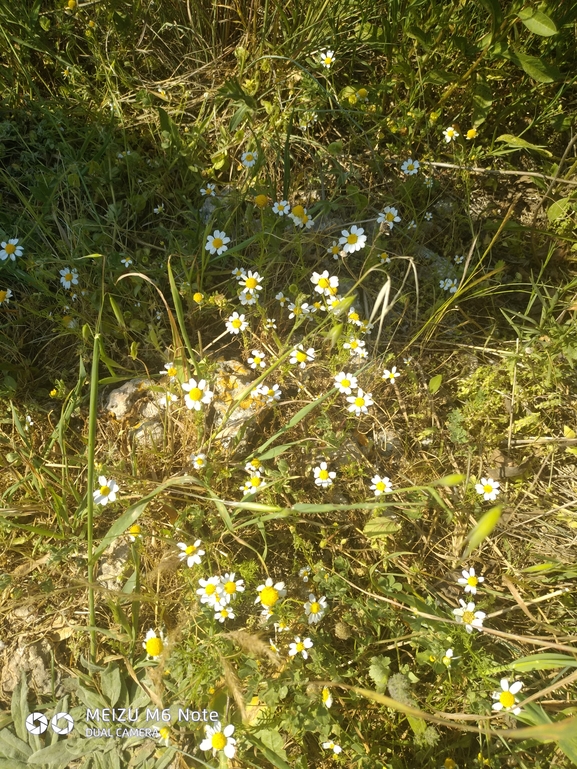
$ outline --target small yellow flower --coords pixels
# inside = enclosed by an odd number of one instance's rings
[[[195,292],[193,296],[193,299],[197,304],[201,304],[204,300],[204,295],[200,292]]]
[[[466,135],[466,139],[469,140],[473,139],[477,137],[478,133],[476,128],[472,128],[467,131]]]
[[[77,6],[77,4],[76,0],[68,0],[67,4],[67,8],[71,11],[75,10]]]
[[[51,398],[55,398],[57,395],[57,391],[56,389],[52,389],[49,394]]]
[[[88,27],[92,29],[93,29],[96,27],[96,23],[94,20],[90,20],[88,23]]]
[[[264,209],[268,204],[268,200],[267,196],[263,194],[260,194],[255,197],[254,202],[256,206],[262,209]]]

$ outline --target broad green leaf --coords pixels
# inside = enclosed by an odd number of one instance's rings
[[[567,212],[571,207],[571,200],[568,196],[560,199],[556,201],[548,208],[547,212],[547,216],[550,223],[555,221],[567,213]]]
[[[114,663],[110,663],[108,667],[102,672],[100,678],[101,682],[102,692],[113,708],[116,704],[120,696],[122,685],[121,675],[117,665]]]
[[[263,729],[255,733],[264,745],[284,760],[288,759],[284,746],[284,741],[282,735],[276,729]]]
[[[32,754],[32,750],[28,744],[12,733],[9,729],[5,728],[0,733],[0,756],[10,759],[14,759],[20,761],[25,761]]]
[[[246,737],[250,743],[254,745],[276,769],[292,769],[292,767],[279,755],[268,747],[254,735],[247,733]]]
[[[443,378],[443,374],[438,374],[431,379],[428,384],[428,389],[431,394],[435,394],[439,390],[442,383]]]
[[[29,713],[29,709],[27,700],[28,692],[28,687],[26,677],[26,673],[23,668],[21,672],[21,677],[13,691],[11,702],[11,713],[14,723],[16,733],[21,740],[27,742],[28,738],[28,732],[25,726],[25,720]]]
[[[70,764],[72,757],[71,753],[67,750],[67,740],[63,740],[55,743],[32,754],[28,760],[28,764],[39,765],[43,765],[54,764],[66,767]],[[87,748],[90,742],[86,739]]]
[[[547,156],[551,156],[550,152],[540,145],[535,145],[519,137],[509,134],[503,134],[496,138],[496,141],[504,142],[509,146],[520,149],[530,149]]]
[[[555,669],[569,667],[577,667],[577,659],[567,655],[556,653],[540,653],[531,655],[515,660],[507,666],[514,670],[524,672],[535,670]]]
[[[511,55],[511,60],[520,66],[530,77],[538,82],[547,83],[554,82],[561,79],[562,75],[560,71],[557,67],[547,63],[541,59],[518,52]]]
[[[550,17],[541,11],[536,11],[527,7],[518,12],[518,16],[526,27],[532,32],[540,36],[547,37],[555,35],[558,31],[556,25]]]
[[[375,684],[376,691],[380,693],[385,692],[390,672],[390,667],[391,659],[389,656],[375,656],[371,658],[371,664],[369,668],[369,676]]]
[[[492,533],[500,519],[503,507],[501,504],[492,508],[486,513],[482,517],[469,534],[467,538],[468,544],[463,557],[465,558],[469,556],[473,550],[477,547]]]
[[[401,525],[389,518],[383,517],[376,517],[369,520],[366,524],[363,531],[366,537],[371,538],[385,537],[395,533],[401,529]]]

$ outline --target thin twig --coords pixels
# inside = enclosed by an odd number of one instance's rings
[[[554,176],[545,175],[537,172],[521,171],[498,169],[489,169],[477,167],[461,166],[456,164],[441,162],[425,161],[421,161],[421,165],[428,165],[436,167],[449,168],[460,170],[466,170],[475,173],[486,174],[505,175],[534,177],[554,182],[571,186],[577,186],[577,181],[572,181],[564,179],[559,179]]]

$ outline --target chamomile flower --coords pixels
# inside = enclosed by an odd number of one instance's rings
[[[275,202],[272,208],[273,212],[279,216],[289,215],[291,210],[289,202],[285,200],[280,200],[282,201]]]
[[[164,364],[164,369],[159,372],[160,374],[169,376],[171,382],[174,382],[176,380],[178,372],[175,366],[173,360]]]
[[[0,306],[4,304],[8,304],[12,296],[12,292],[9,288],[4,290],[0,290]]]
[[[310,599],[304,604],[304,609],[308,619],[308,624],[316,624],[322,619],[328,608],[326,598],[324,596],[318,599],[311,593],[308,598]]]
[[[252,350],[252,357],[248,357],[248,363],[252,369],[265,368],[265,356],[263,352],[256,350]]]
[[[163,408],[167,408],[168,403],[173,403],[179,400],[178,396],[170,392],[166,392],[166,394],[160,397],[159,402],[158,400],[159,405]]]
[[[442,657],[442,662],[447,668],[451,668],[451,663],[454,656],[454,653],[452,648],[448,648],[445,652],[443,658]]]
[[[246,168],[250,168],[254,167],[256,163],[259,155],[255,152],[244,152],[241,157],[241,162]]]
[[[300,653],[304,659],[308,659],[308,652],[307,650],[313,647],[313,643],[310,638],[306,638],[301,641],[300,637],[295,637],[295,641],[289,644],[289,650],[288,652],[289,656],[293,657]]]
[[[153,210],[154,214],[159,215],[164,212],[165,209],[164,204],[163,205],[162,203],[157,206],[153,208]]]
[[[188,545],[183,542],[177,543],[177,547],[182,551],[178,554],[179,559],[182,561],[186,560],[188,567],[190,568],[195,564],[199,565],[205,552],[204,550],[200,549],[201,540],[197,539],[194,544]]]
[[[419,161],[415,160],[413,161],[411,157],[402,164],[401,169],[405,175],[413,175],[417,174],[419,169],[420,165]]]
[[[244,592],[245,588],[243,579],[235,580],[235,572],[226,573],[226,574],[220,578],[220,582],[222,590],[221,593],[221,602],[228,605],[234,597],[235,599],[239,592]]]
[[[292,350],[290,359],[289,360],[290,364],[297,365],[302,369],[306,368],[307,364],[315,360],[315,351],[313,348],[309,348],[305,351],[302,344],[300,344]]]
[[[280,389],[278,384],[275,384],[271,387],[263,383],[256,388],[256,393],[264,397],[269,405],[276,401],[279,401],[282,395],[282,390]]]
[[[382,379],[389,382],[390,384],[394,384],[396,380],[400,375],[401,372],[397,371],[396,366],[393,366],[391,370],[387,369],[383,370]]]
[[[129,267],[133,264],[133,260],[128,256],[125,256],[121,259],[121,263],[127,268]]]
[[[274,623],[274,626],[275,632],[281,633],[282,632],[290,632],[290,626],[284,622],[282,621],[277,622],[279,623]]]
[[[208,580],[200,579],[199,582],[200,588],[196,590],[197,595],[200,595],[200,603],[213,607],[221,603],[222,587],[219,576],[208,577]]]
[[[300,304],[293,303],[289,303],[288,310],[289,308],[289,319],[295,318],[311,314],[311,312],[316,311],[316,308],[310,307],[308,303],[304,302]]]
[[[423,182],[424,186],[430,189],[433,187],[434,182],[432,178],[430,177],[424,177]]]
[[[383,212],[378,215],[377,219],[377,223],[387,225],[391,231],[395,223],[399,223],[402,217],[398,216],[398,211],[395,207],[386,206],[383,211]]]
[[[409,230],[415,230],[417,227],[415,220],[412,220],[408,223],[407,228]]]
[[[274,318],[267,318],[263,328],[266,330],[276,330],[277,326],[276,322]]]
[[[475,604],[472,602],[467,603],[461,599],[458,599],[462,607],[452,610],[458,622],[461,622],[465,624],[465,628],[468,633],[471,633],[474,628],[481,630],[483,626],[483,621],[486,615],[483,611],[475,611]]]
[[[78,285],[78,275],[77,271],[73,269],[66,268],[59,271],[61,276],[60,281],[64,288],[70,289],[72,285]]]
[[[357,387],[357,377],[349,373],[341,371],[336,376],[334,381],[336,386],[340,392],[347,395],[351,395],[353,389]]]
[[[220,623],[224,623],[228,619],[234,619],[236,615],[234,613],[232,609],[228,606],[220,606],[215,608],[215,614],[214,619],[219,621]]]
[[[142,527],[138,524],[133,524],[128,530],[128,535],[130,542],[134,542],[138,539],[142,539]]]
[[[471,140],[477,137],[478,133],[476,128],[470,128],[466,133],[465,137],[467,140]]]
[[[256,470],[260,470],[262,466],[262,462],[256,457],[247,462],[244,468],[246,472],[251,473]]]
[[[263,614],[268,614],[272,608],[280,599],[286,596],[285,582],[281,582],[273,583],[272,578],[268,577],[264,584],[258,586],[257,588],[258,596],[255,601],[255,604],[260,603],[264,609]]]
[[[93,497],[96,504],[105,505],[116,500],[116,493],[119,489],[117,484],[113,479],[108,479],[103,475],[98,477],[99,489],[93,492]]]
[[[462,264],[465,258],[464,255],[455,255],[454,258],[454,262],[457,264]]]
[[[343,345],[344,349],[348,349],[351,356],[366,357],[365,342],[361,340],[355,338],[351,338]]]
[[[200,189],[200,193],[204,196],[208,197],[211,196],[215,196],[216,185],[212,183],[207,183],[205,187]]]
[[[299,570],[299,576],[305,583],[309,581],[309,577],[311,573],[311,568],[307,566],[303,567]]]
[[[336,294],[338,289],[339,281],[338,277],[334,276],[330,276],[328,270],[322,272],[324,273],[313,272],[311,279],[311,282],[315,285],[314,291],[322,295],[330,296]]]
[[[477,493],[484,496],[483,497],[485,501],[495,501],[498,494],[500,494],[500,483],[490,478],[481,478],[481,482],[476,484],[475,488]]]
[[[244,268],[240,267],[235,267],[232,271],[232,275],[238,280],[242,279],[246,276],[246,272]]]
[[[328,470],[327,462],[322,461],[319,466],[315,467],[313,471],[315,480],[315,484],[323,488],[327,488],[333,484],[333,480],[336,476],[336,472]]]
[[[374,404],[371,393],[366,393],[361,389],[359,388],[356,395],[349,395],[346,400],[350,404],[347,409],[350,413],[354,413],[356,416],[360,416],[361,414],[368,413],[368,407]]]
[[[226,327],[229,333],[236,335],[245,330],[249,325],[245,318],[244,314],[239,315],[238,312],[233,312],[226,322]]]
[[[337,744],[332,741],[327,741],[329,742],[324,742],[322,746],[323,748],[328,750],[332,750],[334,754],[339,754],[342,752],[342,748]]]
[[[188,409],[200,410],[202,404],[209,404],[213,397],[213,392],[209,390],[206,381],[203,379],[197,382],[195,379],[191,378],[188,383],[182,384],[182,389],[186,391],[185,402]]]
[[[9,239],[8,241],[4,241],[0,244],[1,248],[0,253],[0,260],[4,261],[8,259],[15,261],[17,257],[21,257],[23,254],[23,247],[18,244],[20,239]]]
[[[517,681],[510,685],[508,679],[503,678],[500,682],[501,690],[493,693],[492,696],[497,701],[493,703],[492,708],[495,711],[502,711],[511,712],[517,716],[521,711],[521,708],[516,705],[518,701],[515,696],[523,686],[523,682]]]
[[[279,292],[275,297],[275,298],[281,305],[281,307],[285,307],[284,306],[288,301],[288,297],[285,297],[283,293]]]
[[[253,471],[249,478],[243,485],[244,486],[239,487],[241,491],[243,491],[245,495],[254,493],[258,490],[265,488],[267,484],[265,482],[262,478],[259,470]]]
[[[168,747],[171,743],[170,737],[171,735],[169,727],[163,727],[159,729],[160,738],[159,742]]]
[[[341,253],[342,249],[337,241],[333,241],[332,245],[327,249],[327,254],[331,255],[335,260],[338,260]]]
[[[349,310],[347,317],[347,321],[352,324],[361,327],[363,322],[359,314],[353,306]]]
[[[355,95],[357,99],[363,103],[369,102],[368,101],[368,91],[366,88],[362,87],[356,91]]]
[[[204,468],[207,463],[206,456],[203,452],[195,455],[191,456],[192,463],[195,469],[199,470]]]
[[[218,752],[222,751],[227,758],[233,758],[236,752],[236,740],[231,736],[234,732],[235,728],[231,723],[223,729],[220,722],[217,721],[213,726],[207,724],[205,727],[205,738],[200,744],[200,749],[204,751],[208,751],[212,750],[214,757]]]
[[[207,236],[207,241],[205,245],[205,250],[209,250],[210,253],[220,255],[228,249],[227,244],[231,241],[224,231],[215,230],[213,234]]]
[[[430,212],[426,212],[424,215],[424,219],[427,221],[432,221],[433,218],[433,214]]]
[[[145,635],[145,639],[142,645],[146,652],[148,657],[153,658],[158,658],[162,653],[167,640],[161,630],[158,637],[154,630],[150,629]]]
[[[477,586],[484,581],[484,577],[475,575],[475,570],[472,566],[469,570],[462,570],[462,577],[458,579],[458,583],[464,586],[464,591],[474,596],[477,592]]]
[[[269,644],[271,648],[271,649],[274,653],[279,654],[279,649],[275,643],[272,639],[269,639]]]
[[[302,228],[309,229],[314,226],[314,222],[311,216],[308,214],[307,209],[297,204],[292,210],[292,211],[289,215],[295,225]]]
[[[360,250],[365,247],[367,238],[364,234],[364,229],[357,226],[358,225],[354,225],[348,230],[342,230],[341,235],[343,236],[339,238],[339,244],[342,245],[342,249],[345,254],[353,253]]]
[[[334,62],[334,50],[326,50],[320,54],[320,62],[325,68],[330,69],[330,68]]]
[[[446,143],[450,143],[450,142],[455,140],[460,135],[453,126],[449,126],[449,127],[443,130],[443,133]]]
[[[243,306],[256,304],[257,300],[257,295],[255,291],[245,290],[239,293],[239,300]]]
[[[377,497],[383,494],[392,492],[392,484],[389,478],[385,476],[383,477],[376,475],[371,479],[372,484],[370,487],[376,497]]]

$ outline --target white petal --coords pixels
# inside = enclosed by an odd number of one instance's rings
[[[509,688],[510,693],[514,695],[515,694],[519,692],[523,686],[523,682],[519,681],[515,681]]]
[[[505,691],[509,691],[509,686],[508,679],[504,678],[503,677],[500,681],[500,685],[502,690]]]

